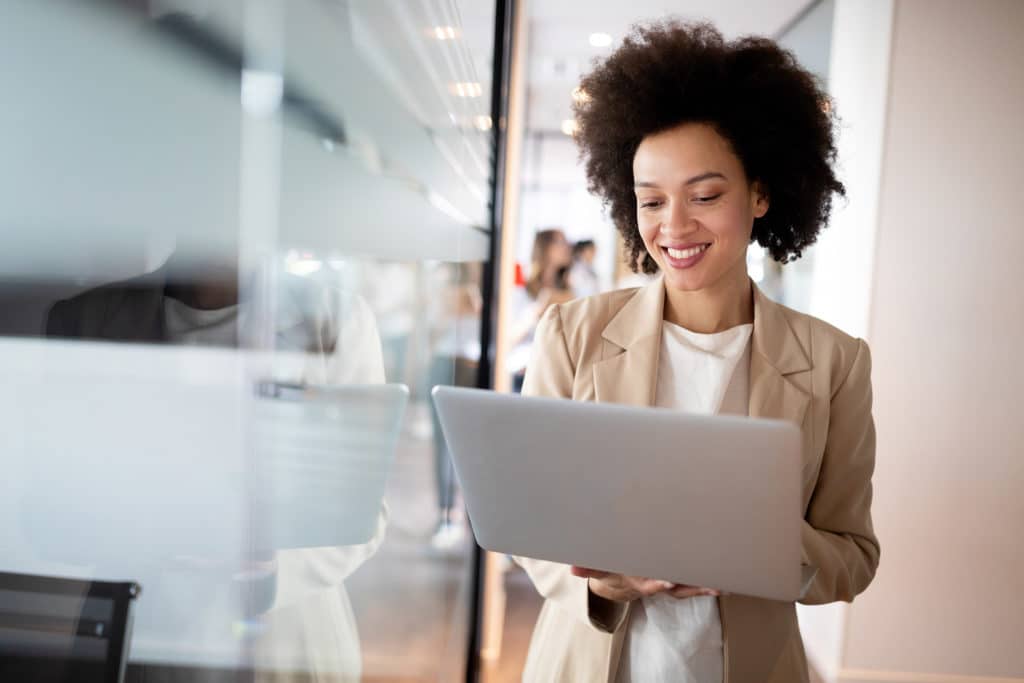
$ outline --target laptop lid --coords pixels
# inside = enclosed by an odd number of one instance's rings
[[[477,540],[488,550],[779,600],[796,600],[800,591],[800,432],[788,422],[730,416],[702,416],[661,409],[506,395],[480,390],[437,387],[434,397]]]

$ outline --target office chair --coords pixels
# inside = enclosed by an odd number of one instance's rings
[[[0,681],[31,681],[41,683],[119,683],[123,681],[130,643],[132,603],[141,591],[137,583],[81,580],[0,572]]]

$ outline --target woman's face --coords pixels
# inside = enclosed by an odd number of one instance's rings
[[[554,237],[553,241],[548,245],[546,256],[547,263],[554,267],[561,267],[569,265],[572,261],[572,249],[564,233],[558,232]]]
[[[704,290],[732,277],[746,277],[746,250],[749,243],[754,219],[763,216],[768,211],[768,202],[755,183],[748,182],[742,164],[727,141],[708,124],[689,123],[649,136],[640,142],[633,161],[638,226],[646,248],[664,273],[666,286],[685,291]]]

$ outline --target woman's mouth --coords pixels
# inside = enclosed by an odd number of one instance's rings
[[[662,250],[666,257],[666,261],[672,268],[679,269],[685,269],[693,267],[702,259],[704,254],[711,245],[710,243],[702,243],[704,244],[688,245],[681,248],[667,247],[662,247]]]

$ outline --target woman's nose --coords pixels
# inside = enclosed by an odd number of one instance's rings
[[[696,222],[693,218],[680,203],[672,203],[669,208],[669,212],[661,226],[660,231],[663,235],[684,234],[694,232],[698,227]]]

